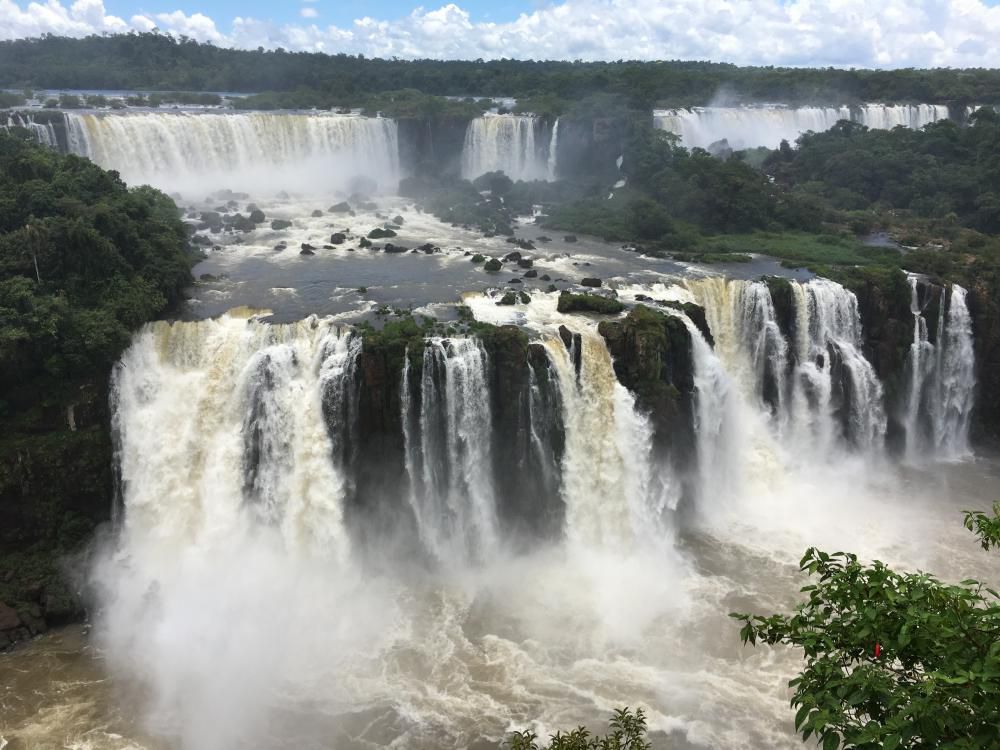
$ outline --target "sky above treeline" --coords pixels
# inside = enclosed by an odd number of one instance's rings
[[[74,36],[158,29],[223,46],[254,49],[260,47],[400,58],[614,60],[700,59],[751,65],[866,67],[1000,67],[1000,0],[566,0],[558,3],[535,0],[461,0],[457,3],[417,5],[411,0],[285,0],[279,4],[265,0],[106,0],[46,1],[0,0],[0,40],[51,34]]]

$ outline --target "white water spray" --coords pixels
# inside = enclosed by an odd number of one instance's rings
[[[149,183],[157,187],[200,195],[213,188],[226,187],[262,194],[284,190],[300,192],[328,192],[347,189],[354,177],[363,176],[374,180],[382,191],[395,191],[400,174],[396,123],[390,119],[335,114],[143,112],[120,114],[66,113],[67,135],[70,151],[90,158],[104,168],[117,170],[129,184]]]
[[[501,115],[487,114],[470,121],[467,127],[462,155],[462,177],[471,180],[488,172],[501,170],[512,180],[545,180],[549,172],[545,155],[540,153],[536,145],[536,132],[542,123],[538,118],[524,115]]]

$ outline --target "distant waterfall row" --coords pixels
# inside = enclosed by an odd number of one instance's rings
[[[696,107],[684,109],[654,111],[654,124],[659,128],[678,135],[685,146],[707,148],[712,144],[725,139],[733,148],[777,147],[783,139],[791,143],[806,131],[821,132],[828,130],[840,120],[850,120],[875,129],[890,129],[900,125],[910,128],[918,129],[930,123],[950,117],[948,106],[923,104],[912,105],[863,104],[855,106],[827,107],[747,106],[737,107]]]
[[[497,115],[489,114],[470,121],[466,131],[462,155],[462,176],[470,180],[488,172],[502,171],[513,180],[555,180],[557,175],[558,119],[551,127],[541,118],[524,115]]]
[[[114,374],[113,408],[126,525],[168,550],[196,534],[222,534],[235,524],[256,523],[279,529],[287,545],[336,557],[349,554],[354,538],[418,547],[427,559],[452,568],[489,560],[516,540],[555,533],[583,546],[670,545],[676,509],[687,502],[702,512],[743,492],[749,481],[771,480],[793,466],[830,465],[854,455],[870,461],[883,456],[890,409],[875,371],[864,355],[857,301],[851,291],[823,278],[804,283],[705,279],[688,282],[680,291],[703,306],[711,339],[683,311],[664,305],[661,320],[678,319],[686,342],[668,369],[690,369],[670,408],[682,420],[669,427],[617,378],[603,324],[600,331],[587,318],[560,317],[514,347],[470,336],[428,338],[403,350],[367,350],[359,333],[317,318],[281,326],[229,315],[201,322],[152,324],[139,333]],[[974,387],[971,331],[964,290],[955,286],[939,309],[933,342],[921,322],[925,299],[915,297],[912,389],[899,419],[905,426],[908,454],[951,459],[965,454]]]
[[[261,194],[283,190],[326,192],[373,185],[383,192],[395,192],[400,176],[397,124],[392,119],[330,114],[163,112],[63,113],[66,151],[88,157],[101,166],[118,171],[129,184],[152,184],[158,187],[201,196],[208,189],[223,187]],[[61,146],[49,116],[41,124],[28,115],[14,115],[7,125],[27,127],[42,144]]]

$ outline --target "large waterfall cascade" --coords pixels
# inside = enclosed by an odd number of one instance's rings
[[[487,114],[470,121],[467,127],[462,154],[462,176],[470,180],[491,171],[502,171],[513,180],[539,180],[552,179],[556,170],[556,154],[558,131],[558,120],[549,134],[543,119],[529,115]]]
[[[966,300],[966,290],[958,285],[952,285],[950,291],[939,290],[937,321],[928,321],[925,316],[931,295],[921,300],[919,276],[910,274],[909,279],[911,290],[911,309],[914,319],[913,335],[908,358],[909,382],[902,420],[906,430],[906,459],[914,463],[930,457],[956,459],[970,455],[968,434],[975,393],[975,365],[972,323]],[[930,335],[930,325],[936,327],[933,344]]]
[[[755,105],[727,107],[693,107],[689,109],[654,110],[654,126],[680,136],[682,144],[688,147],[708,148],[711,144],[725,139],[735,148],[751,148],[761,146],[776,148],[783,139],[792,144],[802,134],[808,131],[819,132],[828,130],[840,120],[851,120],[875,129],[889,129],[899,126],[918,129],[930,123],[949,118],[948,106],[923,104],[912,105],[864,104],[859,106],[813,107],[792,107],[773,105]]]
[[[395,190],[400,176],[397,128],[394,120],[341,114],[158,112],[65,113],[69,151],[88,157],[104,168],[117,170],[129,184],[149,183],[169,189],[204,190],[204,186],[220,180],[230,187],[258,187],[261,191],[292,188],[302,191],[343,188],[356,176],[363,175],[376,181],[383,190]]]
[[[119,437],[119,468],[125,506],[124,528],[131,536],[150,541],[149,549],[162,551],[166,559],[192,540],[229,534],[245,525],[247,517],[279,530],[290,550],[343,559],[350,548],[342,517],[346,484],[345,469],[335,459],[335,434],[328,429],[324,400],[338,392],[342,379],[350,375],[361,341],[350,331],[313,317],[290,325],[271,326],[229,314],[213,321],[150,324],[139,332],[114,373],[112,395],[114,427]]]
[[[127,525],[164,540],[213,533],[246,515],[276,529],[296,548],[316,544],[344,555],[349,548],[343,518],[345,500],[353,490],[349,453],[357,429],[358,367],[362,338],[326,319],[275,326],[232,313],[217,320],[149,325],[138,334],[115,373],[113,407]],[[690,335],[693,368],[696,495],[703,504],[738,495],[745,484],[765,486],[782,464],[826,460],[835,455],[881,456],[888,422],[882,384],[864,354],[858,306],[852,291],[820,277],[803,283],[788,281],[792,309],[780,320],[766,282],[718,279],[689,280],[681,291],[704,307],[714,346],[679,309],[666,311],[683,319]],[[543,485],[559,493],[565,506],[565,533],[570,540],[605,548],[672,538],[671,514],[690,482],[653,450],[651,421],[617,378],[604,339],[586,319],[562,316],[538,330],[547,368],[526,363],[526,431],[532,469],[553,475]],[[498,471],[516,470],[501,464],[495,441],[492,362],[479,338],[427,338],[421,358],[406,357],[399,378],[405,469],[410,488],[403,493],[424,549],[440,564],[451,567],[489,561],[503,545]],[[914,290],[914,344],[910,354],[910,391],[901,420],[906,431],[908,455],[954,458],[968,454],[968,432],[975,385],[971,323],[963,288],[954,285],[939,313],[934,344]],[[561,421],[557,447],[552,420]],[[558,325],[571,325],[569,338]]]
[[[455,566],[490,559],[498,546],[498,525],[491,457],[492,424],[487,353],[475,338],[435,339],[425,348],[419,380],[419,399],[410,390],[415,384],[408,356],[405,361],[401,388],[407,472],[410,480],[410,500],[422,542],[438,561]]]

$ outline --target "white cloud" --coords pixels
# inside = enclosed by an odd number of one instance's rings
[[[57,0],[26,3],[0,0],[0,38],[15,38],[50,33],[76,36],[154,27],[221,45],[245,48],[268,47],[355,53],[386,57],[580,59],[707,59],[745,64],[889,67],[965,66],[987,67],[1000,65],[1000,7],[990,7],[985,0],[564,0],[504,23],[477,22],[458,5],[450,3],[430,10],[420,7],[400,19],[364,17],[342,27],[275,23],[246,17],[234,18],[227,29],[202,13],[160,12],[133,16],[128,22],[106,13],[102,0],[79,0],[68,6]],[[301,17],[314,19],[319,15],[312,7],[302,7]]]

